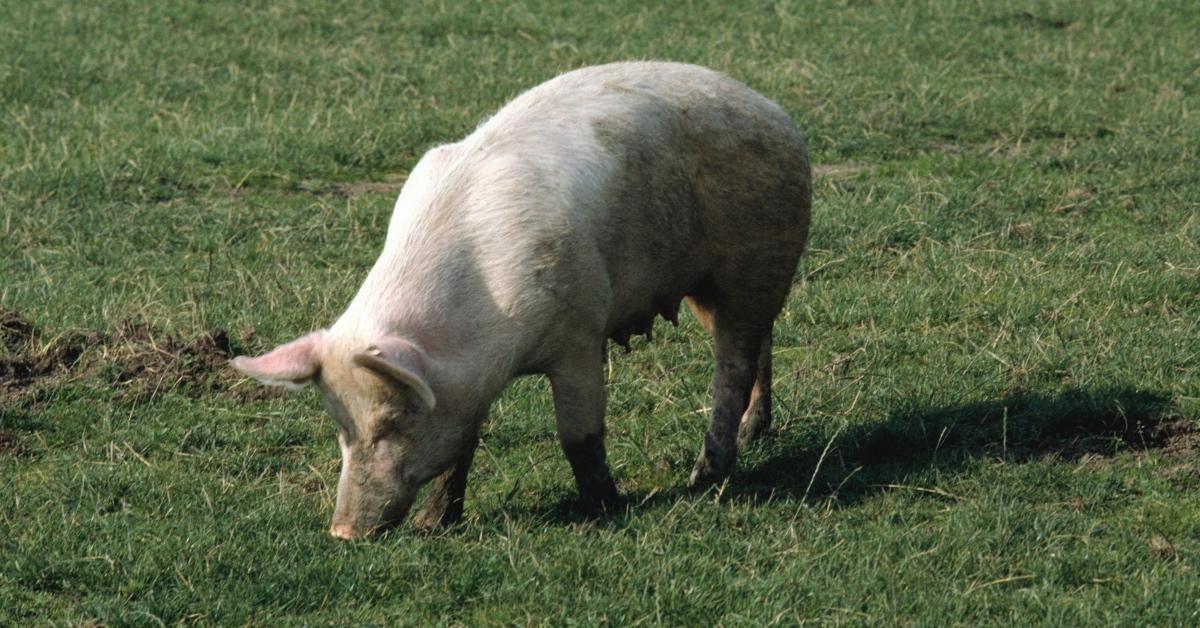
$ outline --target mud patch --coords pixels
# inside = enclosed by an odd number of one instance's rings
[[[142,321],[126,319],[106,339],[100,369],[115,391],[115,397],[140,401],[151,399],[163,393],[170,392],[192,398],[221,393],[244,401],[282,396],[283,390],[254,385],[228,366],[228,362],[239,352],[227,331],[220,328],[210,329],[189,340],[162,332]]]
[[[1200,450],[1200,428],[1194,420],[1177,419],[1158,423],[1138,423],[1126,429],[1112,429],[1107,432],[1046,439],[1037,446],[1017,448],[1016,455],[1031,458],[1038,454],[1045,458],[1077,461],[1094,467],[1110,459],[1119,452],[1145,452],[1154,451],[1165,457],[1194,457]]]
[[[238,350],[227,331],[216,327],[189,339],[162,332],[142,321],[131,319],[123,321],[112,331],[74,331],[46,339],[36,327],[11,310],[0,310],[0,339],[4,352],[0,358],[0,404],[27,404],[48,390],[67,383],[97,380],[112,388],[115,399],[141,401],[169,392],[192,398],[219,393],[244,401],[280,396],[282,391],[251,384],[227,366]]]
[[[19,316],[16,312],[2,308],[0,308],[0,343],[6,350],[15,352],[28,345],[34,335],[34,329],[32,325]]]
[[[7,430],[0,430],[0,455],[7,454],[17,454],[21,452],[21,444],[15,433]]]
[[[1050,394],[1019,392],[997,399],[958,405],[932,406],[923,400],[893,402],[898,410],[881,423],[869,423],[842,431],[832,442],[814,442],[805,438],[782,444],[775,453],[742,474],[740,485],[731,485],[731,495],[747,494],[770,500],[786,497],[817,499],[826,496],[844,506],[877,494],[882,489],[904,484],[911,475],[935,469],[949,477],[960,475],[980,460],[1002,464],[1064,463],[1083,470],[1108,469],[1141,464],[1149,456],[1158,460],[1160,473],[1190,490],[1200,472],[1195,461],[1200,450],[1200,420],[1184,414],[1169,394],[1121,387],[1088,389],[1072,388]],[[1081,511],[1089,507],[1086,498],[1069,506]]]
[[[109,336],[103,348],[101,372],[115,390],[115,396],[123,399],[144,400],[151,399],[165,392],[173,392],[192,398],[231,390],[240,378],[228,371],[227,363],[235,354],[227,332],[219,328],[210,329],[190,340],[163,333],[142,321],[125,320]]]
[[[1136,433],[1134,438],[1122,437],[1111,437],[1107,439],[1091,439],[1092,443],[1076,441],[1054,453],[1055,457],[1078,463],[1081,468],[1100,469],[1122,463],[1111,454],[1117,451],[1127,451],[1142,454],[1153,451],[1167,463],[1160,473],[1167,478],[1194,477],[1199,473],[1196,462],[1200,453],[1200,426],[1193,420],[1179,419],[1148,427]]]
[[[13,388],[23,388],[31,385],[34,381],[69,369],[77,363],[91,337],[90,335],[73,334],[53,339],[39,349],[31,342],[25,350],[17,350],[13,355],[0,359],[0,389]]]
[[[61,335],[42,341],[40,331],[14,311],[0,308],[0,368],[0,400],[6,401],[14,397],[22,397],[44,379],[62,375],[76,365],[89,342],[95,340],[90,335],[73,333]]]
[[[985,457],[1013,461],[1046,460],[1078,461],[1111,458],[1120,453],[1156,451],[1163,455],[1189,456],[1200,450],[1200,421],[1182,415],[1168,396],[1133,390],[1069,390],[1051,397],[1019,392],[1000,400],[912,413],[902,412],[884,424],[855,439],[856,456],[865,463],[894,462],[940,451],[949,452],[956,450],[968,457]]]
[[[1186,420],[1177,420],[1158,426],[1156,439],[1162,443],[1158,447],[1167,455],[1185,458],[1190,460],[1200,458],[1200,429],[1194,421]]]

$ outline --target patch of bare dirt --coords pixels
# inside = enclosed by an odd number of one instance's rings
[[[15,433],[7,430],[0,430],[0,454],[15,454],[20,453],[22,449],[20,441]]]
[[[1186,419],[1174,419],[1142,430],[1132,437],[1110,438],[1106,442],[1102,440],[1071,442],[1059,452],[1052,454],[1057,459],[1074,460],[1081,468],[1094,470],[1106,468],[1116,464],[1122,464],[1119,459],[1112,455],[1118,451],[1129,451],[1141,454],[1153,451],[1164,460],[1165,464],[1159,471],[1160,476],[1170,479],[1195,478],[1200,472],[1196,462],[1200,457],[1200,428],[1195,421]]]
[[[1193,458],[1200,450],[1200,428],[1195,421],[1186,419],[1172,419],[1157,423],[1138,423],[1124,430],[1115,430],[1106,434],[1085,435],[1049,441],[1042,446],[1043,455],[1061,459],[1078,461],[1085,466],[1097,466],[1110,459],[1112,455],[1120,451],[1146,452],[1152,450],[1169,457]]]
[[[1162,443],[1158,446],[1165,454],[1191,459],[1197,459],[1200,455],[1200,430],[1194,421],[1186,420],[1179,420],[1159,425],[1157,439]]]
[[[1200,451],[1200,426],[1192,419],[1166,419],[1161,422],[1137,422],[1127,427],[1100,429],[1093,433],[1065,434],[1051,432],[1038,441],[1020,444],[1008,448],[1006,457],[1018,459],[1044,459],[1072,461],[1086,468],[1098,468],[1112,463],[1119,452],[1152,453],[1171,458],[1193,460]],[[1001,453],[994,444],[983,448],[986,453],[1000,458]]]
[[[32,340],[34,333],[34,327],[15,312],[0,307],[0,344],[9,351],[18,351]]]
[[[173,392],[193,398],[215,393],[224,394],[244,400],[277,397],[282,391],[254,385],[245,386],[244,378],[229,367],[228,363],[237,353],[226,330],[219,328],[210,329],[189,340],[159,331],[142,321],[127,320],[120,323],[104,343],[103,370],[119,398],[145,400],[166,392]]]
[[[909,413],[901,412],[883,424],[849,437],[849,444],[844,450],[858,464],[917,462],[924,465],[935,452],[959,452],[967,456],[1014,461],[1048,460],[1078,463],[1086,468],[1123,462],[1125,453],[1158,455],[1189,466],[1200,451],[1200,420],[1183,415],[1168,395],[1123,388],[1090,390],[1070,389],[1051,396],[1017,392],[1002,399]]]
[[[4,350],[0,360],[0,403],[21,403],[54,386],[91,377],[97,378],[113,388],[115,399],[145,400],[170,392],[193,398],[211,394],[221,394],[243,400],[268,398],[280,395],[281,391],[251,384],[227,366],[236,351],[227,331],[216,327],[189,339],[162,332],[140,320],[124,320],[112,331],[70,332],[48,339],[34,326],[11,310],[0,310],[0,342]]]
[[[0,358],[0,400],[22,395],[42,379],[60,375],[75,366],[91,337],[85,334],[65,334],[51,338],[43,342],[39,330],[14,311],[0,308],[0,344],[4,350]]]

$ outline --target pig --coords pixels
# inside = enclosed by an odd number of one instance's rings
[[[607,340],[627,346],[632,334],[648,334],[657,315],[676,323],[680,303],[685,301],[714,342],[711,416],[689,484],[700,488],[724,481],[734,468],[737,448],[770,429],[772,327],[787,298],[808,235],[812,179],[804,137],[781,107],[736,80],[704,67],[668,62],[626,62],[583,68],[560,75],[518,96],[463,140],[431,149],[418,161],[398,196],[381,254],[344,313],[329,328],[316,331],[258,357],[236,357],[231,366],[268,385],[315,386],[338,429],[342,466],[330,534],[347,540],[395,525],[406,517],[420,488],[433,481],[426,499],[412,519],[418,529],[447,525],[461,518],[468,473],[489,407],[512,379],[542,373],[551,383],[558,440],[573,472],[583,508],[598,515],[617,509],[620,500],[604,451]]]

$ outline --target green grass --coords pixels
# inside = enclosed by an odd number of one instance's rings
[[[28,386],[0,381],[0,624],[57,623],[648,624],[880,623],[1195,625],[1200,613],[1200,372],[1200,6],[1193,1],[697,3],[356,3],[20,2],[0,2],[0,303],[41,330],[30,347],[0,345],[0,365],[76,347],[82,354]],[[693,318],[611,357],[608,451],[629,509],[598,523],[577,514],[570,472],[554,438],[548,386],[538,379],[518,381],[494,407],[472,475],[465,522],[432,536],[403,528],[376,540],[341,544],[326,536],[338,466],[333,428],[312,393],[253,399],[250,384],[199,368],[178,372],[179,348],[210,328],[228,329],[233,350],[258,351],[334,320],[377,255],[398,184],[428,146],[461,137],[514,94],[570,68],[632,57],[706,63],[776,98],[806,131],[817,172],[811,248],[776,332],[776,439],[749,448],[725,491],[693,496],[682,489],[703,433],[711,348]]]

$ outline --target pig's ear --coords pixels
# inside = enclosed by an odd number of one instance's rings
[[[420,349],[410,342],[400,338],[390,337],[378,340],[362,351],[355,353],[352,357],[352,361],[355,365],[369,369],[380,375],[396,381],[412,389],[431,411],[436,405],[436,399],[428,382],[426,371],[426,357]]]
[[[239,356],[232,360],[232,366],[244,374],[254,378],[267,385],[281,386],[296,389],[311,382],[320,370],[320,361],[326,333],[322,330],[310,334],[276,348],[268,353],[258,357]]]

